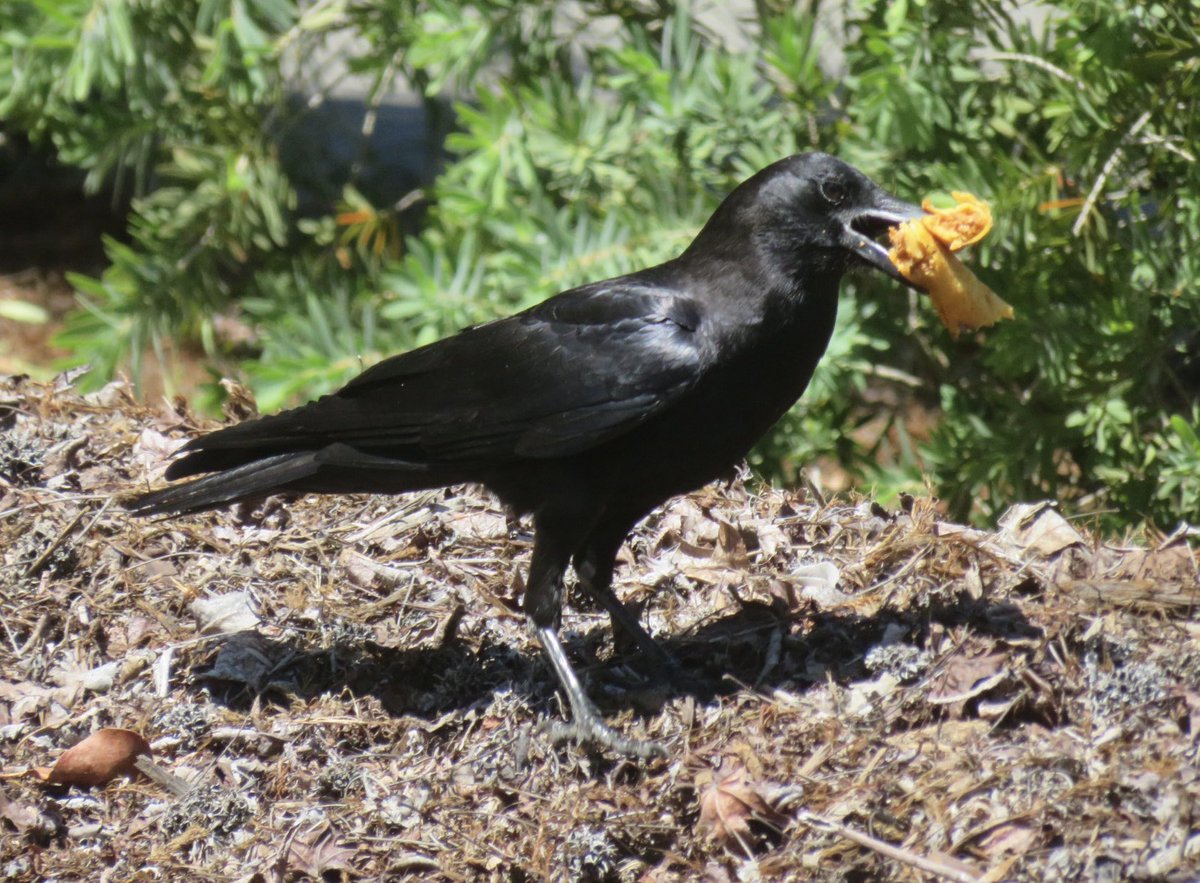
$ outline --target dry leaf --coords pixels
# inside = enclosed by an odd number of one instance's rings
[[[256,633],[250,632],[232,636],[222,644],[212,667],[199,676],[207,680],[227,681],[244,684],[259,692],[265,687],[268,677],[276,668],[278,661],[275,657],[285,651],[279,645]]]
[[[141,433],[131,452],[134,465],[151,478],[156,478],[167,466],[175,453],[183,444],[185,440],[167,436],[155,430],[146,428]]]
[[[847,715],[859,717],[868,715],[874,711],[880,702],[892,696],[900,684],[900,680],[893,674],[884,671],[876,679],[853,683],[847,691],[844,703],[844,710]]]
[[[717,543],[712,556],[714,561],[730,564],[736,566],[745,566],[748,561],[747,547],[743,536],[738,528],[728,522],[720,521],[718,531]]]
[[[996,652],[974,656],[959,652],[951,657],[934,680],[929,690],[928,701],[933,704],[951,706],[951,714],[956,717],[961,715],[968,700],[986,693],[1007,679],[1009,673],[1005,663],[1007,659],[1005,652]]]
[[[56,669],[51,672],[51,678],[58,684],[68,687],[77,687],[94,692],[106,692],[112,688],[120,670],[120,662],[113,661],[91,669],[83,670],[76,670]]]
[[[1069,547],[1084,544],[1084,538],[1057,512],[1052,508],[1055,504],[1051,502],[1018,504],[1009,508],[999,520],[1000,537],[1041,558],[1049,558]]]
[[[981,839],[978,845],[989,857],[996,857],[1007,854],[1025,854],[1036,842],[1039,835],[1036,829],[1026,824],[1001,824]]]
[[[193,601],[189,608],[199,625],[201,632],[205,634],[232,634],[253,629],[259,624],[259,619],[252,609],[249,593],[243,591],[230,593],[212,598],[204,598]]]
[[[764,783],[752,781],[748,772],[742,762],[727,758],[704,789],[700,799],[701,810],[698,828],[729,849],[751,856],[754,837],[751,833],[750,821],[758,821],[778,831],[786,824],[788,817],[777,809],[770,797],[776,789]]]
[[[801,586],[800,597],[813,603],[821,610],[825,610],[838,607],[849,602],[851,598],[837,588],[840,577],[840,570],[830,561],[822,561],[793,568],[790,575],[793,581]]]
[[[141,754],[151,755],[150,746],[141,735],[130,730],[115,728],[104,728],[92,734],[64,753],[52,767],[38,767],[32,771],[38,778],[51,783],[82,786],[102,785],[119,776],[133,773],[135,760]]]
[[[711,862],[705,868],[703,879],[704,883],[733,883],[733,879],[725,868],[715,862]]]
[[[39,812],[35,807],[15,801],[9,800],[2,790],[0,793],[0,817],[6,819],[22,832],[34,826],[38,822]]]
[[[45,840],[57,836],[64,829],[64,823],[60,814],[55,809],[45,810],[33,806],[8,799],[4,792],[0,790],[0,818],[6,819],[21,833],[31,834],[36,838]]]
[[[328,871],[340,871],[350,874],[355,874],[351,862],[356,854],[354,850],[337,843],[332,831],[328,830],[312,843],[306,843],[299,840],[293,840],[288,850],[287,859],[287,868],[316,880],[321,880]]]

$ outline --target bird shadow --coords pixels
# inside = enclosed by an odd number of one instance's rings
[[[843,686],[870,676],[864,660],[870,648],[895,640],[920,647],[932,628],[966,626],[975,634],[1009,641],[1041,636],[1014,604],[976,599],[964,593],[918,610],[896,611],[885,609],[871,616],[841,611],[803,611],[794,614],[760,602],[746,602],[682,634],[659,636],[658,641],[687,677],[671,679],[604,625],[565,634],[565,644],[591,696],[606,714],[628,709],[648,716],[686,695],[701,703],[747,688],[769,693],[780,688],[796,693],[830,680]],[[356,700],[373,697],[386,714],[433,722],[453,713],[486,706],[498,691],[507,690],[522,696],[539,715],[557,715],[556,681],[540,654],[527,654],[504,642],[447,640],[436,646],[396,647],[346,638],[326,644],[301,638],[276,640],[248,631],[228,638],[206,670],[195,670],[192,681],[206,689],[213,700],[234,710],[247,710],[256,703],[306,701],[334,695]],[[253,675],[222,661],[222,653],[260,663]]]

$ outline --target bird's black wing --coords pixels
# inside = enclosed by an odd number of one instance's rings
[[[707,360],[699,328],[702,311],[693,300],[675,290],[644,285],[625,278],[568,291],[516,316],[476,327],[373,366],[337,392],[305,406],[198,438],[184,449],[193,453],[174,464],[167,476],[178,477],[284,451],[311,450],[334,444],[347,445],[365,454],[417,464],[483,463],[498,464],[526,459],[575,455],[632,429],[677,400],[701,375]]]

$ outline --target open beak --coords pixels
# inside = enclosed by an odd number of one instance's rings
[[[904,221],[924,216],[925,212],[919,207],[881,193],[872,206],[858,209],[844,222],[843,239],[845,246],[866,263],[884,272],[893,278],[916,290],[920,290],[901,275],[888,256],[888,247],[879,241],[885,239],[888,229]]]

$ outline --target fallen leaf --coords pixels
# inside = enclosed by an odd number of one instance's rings
[[[6,819],[22,832],[36,824],[39,814],[35,807],[8,799],[4,792],[0,790],[0,817]]]
[[[973,656],[960,652],[952,656],[932,682],[927,698],[931,704],[952,706],[951,714],[956,717],[961,716],[967,701],[988,692],[1008,678],[1009,672],[1005,664],[1007,657],[1003,651]]]
[[[152,429],[147,428],[143,430],[133,447],[131,453],[134,464],[151,477],[157,477],[168,465],[173,455],[183,444],[185,440],[167,436]]]
[[[0,817],[9,821],[20,833],[32,835],[36,838],[47,840],[59,834],[64,828],[63,819],[56,810],[43,810],[33,806],[8,799],[4,792],[0,790]]]
[[[140,616],[134,616],[127,621],[125,629],[126,648],[134,648],[146,643],[155,632],[161,630],[160,624],[154,620]]]
[[[230,634],[253,629],[259,624],[259,617],[253,612],[249,594],[243,591],[230,593],[212,598],[203,598],[193,601],[189,608],[198,623],[203,634]]]
[[[337,843],[332,831],[328,830],[311,843],[306,843],[299,840],[293,840],[288,849],[287,860],[288,869],[320,881],[328,871],[338,871],[353,875],[354,871],[351,861],[356,854],[354,850]]]
[[[760,555],[760,560],[765,561],[770,560],[782,548],[788,545],[788,540],[782,529],[776,525],[768,523],[759,525],[755,529]]]
[[[748,857],[753,852],[750,822],[757,821],[777,831],[786,824],[788,817],[778,809],[770,798],[774,789],[764,783],[752,781],[748,772],[742,762],[727,758],[704,789],[700,799],[700,816],[698,828],[730,850],[736,849]]]
[[[120,669],[120,664],[117,660],[91,669],[81,670],[56,669],[51,674],[52,679],[57,683],[66,687],[80,687],[91,692],[106,692],[112,688]]]
[[[747,546],[744,538],[738,528],[728,522],[719,521],[717,543],[713,553],[713,560],[737,566],[743,566],[748,562]]]
[[[865,717],[876,709],[878,703],[894,694],[901,681],[892,673],[883,672],[876,679],[852,683],[847,691],[844,702],[845,713],[850,716]]]
[[[508,523],[503,511],[471,509],[464,511],[449,513],[445,521],[445,526],[457,536],[481,540],[497,540],[507,538],[509,530]]]
[[[0,700],[12,703],[26,703],[47,698],[52,694],[52,690],[29,681],[15,682],[0,680]],[[18,716],[14,710],[13,714],[14,720]]]
[[[278,645],[256,633],[251,632],[232,636],[223,643],[212,667],[200,675],[203,679],[226,681],[244,684],[257,691],[263,689],[269,676],[278,663],[273,654],[281,651]]]
[[[841,577],[839,569],[829,560],[794,567],[790,575],[792,580],[801,587],[800,597],[815,604],[819,609],[824,610],[839,607],[849,602],[851,598],[836,587]]]
[[[1085,546],[1084,537],[1052,508],[1055,504],[1050,502],[1018,504],[1009,508],[999,520],[1000,537],[1041,558],[1049,558],[1072,546]]]
[[[1026,854],[1038,839],[1039,833],[1035,828],[1022,824],[1002,824],[985,836],[979,843],[979,847],[990,857],[996,857],[1006,854]]]
[[[704,883],[733,883],[733,879],[725,868],[714,862],[710,862],[705,868],[703,879]]]
[[[85,786],[102,785],[121,775],[132,774],[137,756],[151,753],[150,746],[140,734],[130,730],[118,728],[104,728],[89,736],[65,752],[52,767],[37,767],[32,772],[41,780],[58,784]]]
[[[148,585],[164,582],[179,574],[178,569],[172,561],[165,559],[152,559],[147,561],[135,563],[130,569],[136,569],[138,576]]]

